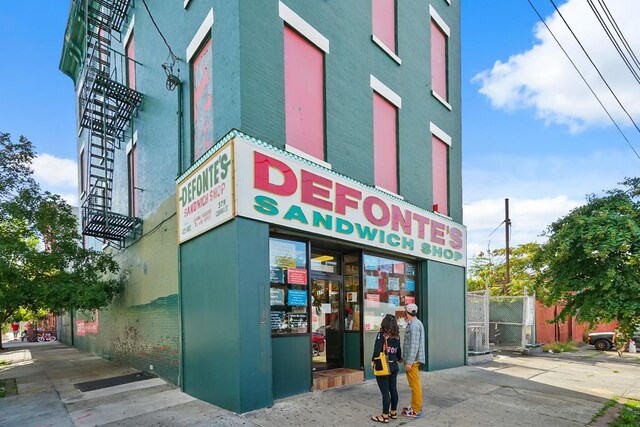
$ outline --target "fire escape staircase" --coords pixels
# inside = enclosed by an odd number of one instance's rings
[[[126,67],[136,66],[134,61],[112,48],[112,37],[116,34],[120,34],[131,0],[85,0],[84,8],[87,26],[87,53],[84,72],[84,80],[80,95],[80,126],[89,131],[88,169],[89,191],[82,207],[82,223],[83,235],[95,237],[109,242],[120,248],[124,246],[125,239],[138,237],[142,232],[142,220],[136,217],[113,212],[112,208],[113,188],[113,178],[116,150],[120,148],[125,137],[125,132],[142,103],[143,95],[127,85]]]

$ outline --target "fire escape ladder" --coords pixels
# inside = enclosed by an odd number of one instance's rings
[[[85,0],[87,28],[87,54],[84,69],[84,78],[80,92],[80,126],[88,130],[89,139],[88,162],[89,192],[82,206],[82,216],[83,234],[106,240],[122,249],[126,238],[134,238],[142,234],[142,221],[138,218],[113,212],[113,181],[116,150],[120,148],[125,138],[125,132],[143,100],[143,95],[128,86],[126,71],[128,67],[135,67],[136,62],[114,49],[112,35],[120,32],[131,0]]]

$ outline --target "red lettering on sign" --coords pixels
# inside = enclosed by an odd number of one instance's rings
[[[254,188],[264,190],[273,194],[286,196],[294,194],[297,189],[297,178],[292,169],[283,162],[263,154],[256,151],[254,153]],[[270,169],[276,170],[282,174],[284,180],[282,184],[275,184],[270,181]]]
[[[346,207],[351,207],[357,210],[358,206],[358,201],[362,199],[362,192],[352,188],[336,182],[335,212],[342,215],[346,214]]]
[[[331,194],[330,190],[332,189],[333,183],[330,179],[325,178],[308,171],[302,169],[301,174],[301,201],[308,204],[331,211],[333,207],[331,202],[325,199],[330,198]]]
[[[379,226],[385,226],[389,223],[390,219],[390,213],[389,209],[387,205],[384,201],[377,197],[373,196],[368,196],[364,201],[363,205],[363,209],[365,217],[368,221],[374,225]],[[381,210],[381,214],[380,218],[376,218],[373,212],[373,207],[374,205],[378,206]]]

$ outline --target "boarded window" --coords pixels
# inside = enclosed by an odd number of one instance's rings
[[[443,214],[448,216],[448,153],[449,149],[448,145],[438,138],[432,135],[432,153],[433,175],[433,199],[434,209]]]
[[[444,100],[448,100],[447,85],[447,36],[434,21],[431,21],[431,58],[432,90]]]
[[[372,31],[374,35],[392,51],[396,53],[396,11],[395,0],[372,0]]]
[[[324,160],[324,53],[290,28],[285,26],[284,35],[284,70],[285,92],[286,134],[286,144],[291,146],[319,159]]]
[[[200,49],[194,58],[191,64],[192,88],[192,108],[193,114],[192,121],[193,143],[193,159],[194,161],[204,154],[213,144],[213,91],[212,72],[212,40],[209,38]]]
[[[397,111],[396,107],[374,91],[373,98],[374,167],[375,185],[395,193],[398,191],[397,184]]]
[[[138,213],[137,208],[138,203],[136,186],[138,186],[137,165],[137,145],[134,145],[127,155],[128,163],[128,178],[129,208],[129,212],[130,216],[137,216]]]
[[[136,90],[136,79],[135,56],[135,45],[133,33],[131,33],[126,45],[127,65],[126,69],[127,75],[127,82],[129,88]]]

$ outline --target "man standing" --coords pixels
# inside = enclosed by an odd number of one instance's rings
[[[18,333],[19,327],[19,323],[15,321],[14,321],[11,326],[14,338],[14,340],[17,340]]]
[[[403,353],[406,373],[409,385],[412,391],[411,406],[403,408],[402,414],[409,417],[417,418],[422,416],[422,392],[419,375],[420,365],[425,363],[425,334],[423,324],[417,317],[418,306],[412,303],[405,306],[407,325],[404,338]]]

